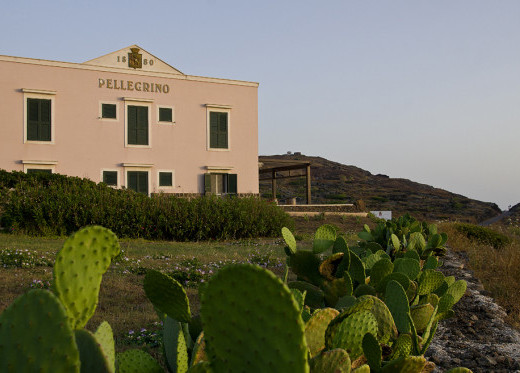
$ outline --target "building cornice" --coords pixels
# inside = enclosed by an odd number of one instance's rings
[[[54,67],[76,69],[80,70],[95,71],[107,73],[113,73],[130,75],[135,76],[142,76],[163,78],[179,80],[183,80],[221,84],[234,85],[253,87],[258,87],[259,83],[255,82],[236,80],[186,75],[171,73],[131,70],[131,71],[121,68],[92,65],[85,63],[76,63],[37,59],[0,55],[0,61]]]

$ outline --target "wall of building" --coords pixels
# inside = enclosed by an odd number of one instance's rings
[[[150,170],[150,192],[158,192],[157,171],[162,170],[174,170],[174,186],[161,191],[179,193],[202,193],[204,189],[204,174],[211,171],[237,173],[237,193],[258,193],[258,133],[257,84],[217,79],[190,77],[172,69],[172,73],[138,71],[131,69],[44,61],[0,56],[0,169],[23,171],[32,160],[52,165],[54,172],[74,176],[85,177],[97,182],[101,181],[102,170],[118,170],[119,186],[126,186],[124,170]],[[38,97],[38,90],[44,90],[42,97],[53,97],[53,143],[33,143],[25,141],[25,97]],[[149,107],[150,144],[146,147],[130,147],[125,144],[126,105],[144,105]],[[208,105],[229,112],[229,148],[225,150],[208,150],[208,110]],[[157,106],[173,107],[175,124],[158,124]],[[100,119],[100,106],[102,102],[117,104],[117,120]],[[144,92],[144,83],[161,85],[162,92]],[[129,98],[144,101],[130,101]]]

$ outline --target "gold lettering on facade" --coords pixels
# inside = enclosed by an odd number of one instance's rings
[[[128,91],[139,91],[157,93],[162,93],[167,94],[171,91],[169,85],[165,84],[161,84],[150,82],[135,82],[130,80],[126,80],[108,79],[98,78],[98,88],[103,88],[119,90]]]

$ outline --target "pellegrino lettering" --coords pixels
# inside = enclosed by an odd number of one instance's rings
[[[166,84],[161,84],[150,82],[137,82],[124,80],[110,79],[104,79],[98,78],[98,88],[104,88],[117,90],[128,91],[137,91],[159,93],[164,93],[166,94],[170,92],[170,87]]]

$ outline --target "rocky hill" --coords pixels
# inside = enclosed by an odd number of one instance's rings
[[[483,202],[427,185],[400,178],[391,178],[385,175],[374,175],[360,168],[335,162],[319,157],[308,156],[297,154],[260,156],[258,161],[273,160],[291,160],[311,162],[312,190],[312,203],[360,203],[366,205],[366,210],[391,210],[396,217],[407,212],[418,218],[432,220],[443,220],[447,219],[465,221],[476,223],[497,215],[502,212],[495,203]],[[283,203],[287,198],[296,197],[298,203],[305,203],[305,177],[282,179],[277,181],[277,198]],[[271,182],[267,180],[260,180],[260,193],[268,199],[271,195]]]

